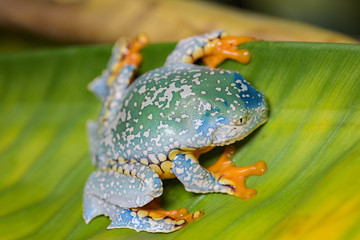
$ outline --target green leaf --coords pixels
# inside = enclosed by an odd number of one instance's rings
[[[98,46],[62,49],[4,55],[0,56],[0,233],[2,239],[210,239],[360,239],[360,193],[359,189],[360,149],[360,45],[312,43],[254,42],[245,45],[252,53],[251,64],[242,65],[229,61],[223,64],[223,68],[238,70],[258,89],[266,94],[271,110],[269,121],[245,140],[236,144],[238,150],[234,158],[236,165],[247,165],[263,159],[268,165],[268,171],[264,176],[248,178],[247,185],[258,190],[257,196],[248,201],[222,194],[195,194],[186,192],[178,180],[166,180],[163,203],[167,209],[186,207],[192,212],[201,209],[205,211],[204,217],[179,231],[168,234],[137,233],[129,229],[105,230],[110,221],[105,217],[98,217],[87,226],[82,219],[82,192],[86,179],[94,169],[89,157],[85,125],[87,119],[96,119],[100,109],[100,104],[94,95],[87,91],[86,85],[103,70],[110,54],[110,46]],[[143,50],[144,61],[140,73],[161,65],[175,44],[153,44]],[[221,153],[221,148],[201,156],[205,165],[210,165]]]

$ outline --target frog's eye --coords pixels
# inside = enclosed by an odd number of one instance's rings
[[[245,124],[247,121],[247,116],[242,116],[244,117],[239,118],[235,123],[236,126],[240,126]]]

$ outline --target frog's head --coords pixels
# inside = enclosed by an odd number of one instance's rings
[[[244,138],[261,125],[267,121],[268,115],[268,106],[264,94],[260,92],[253,87],[239,74],[235,73],[234,78],[225,80],[229,82],[230,86],[220,91],[216,98],[216,102],[217,114],[213,114],[212,122],[215,123],[215,129],[212,134],[211,144],[214,146],[221,146],[231,144]]]

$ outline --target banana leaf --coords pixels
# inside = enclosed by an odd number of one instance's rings
[[[206,212],[203,218],[189,224],[181,230],[170,234],[139,233],[129,229],[105,230],[110,220],[104,216],[98,217],[86,226],[82,218],[82,191],[87,178],[94,169],[90,160],[85,123],[89,119],[96,119],[100,110],[100,102],[87,89],[87,84],[102,71],[110,55],[111,46],[88,46],[0,55],[0,239],[360,239],[360,45],[347,44],[278,42],[253,42],[243,45],[252,52],[252,60],[247,66],[228,60],[219,67],[240,71],[250,83],[265,94],[270,105],[270,114],[268,122],[245,139],[235,144],[237,151],[233,158],[236,165],[248,165],[262,159],[268,164],[268,172],[260,177],[249,177],[246,186],[257,189],[258,193],[253,199],[246,201],[224,194],[196,194],[187,192],[177,179],[165,181],[162,205],[167,209],[186,207],[191,212],[202,209]],[[151,44],[143,50],[144,61],[140,73],[162,65],[175,44]],[[222,154],[223,148],[216,148],[210,152],[201,156],[201,162],[206,166],[210,165]]]

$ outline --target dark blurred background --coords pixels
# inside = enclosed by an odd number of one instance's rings
[[[120,36],[133,36],[142,31],[149,34],[152,41],[157,42],[176,41],[181,38],[222,28],[234,35],[248,35],[267,40],[333,42],[357,42],[360,38],[360,0],[211,0],[207,1],[151,0],[134,0],[130,1],[120,0],[0,0],[0,52],[7,52],[48,47],[56,47],[65,45],[103,43],[112,43]]]
[[[292,20],[300,21],[341,32],[355,37],[360,38],[360,0],[211,0],[214,2],[218,2],[230,6],[234,6],[246,9],[287,19]]]

